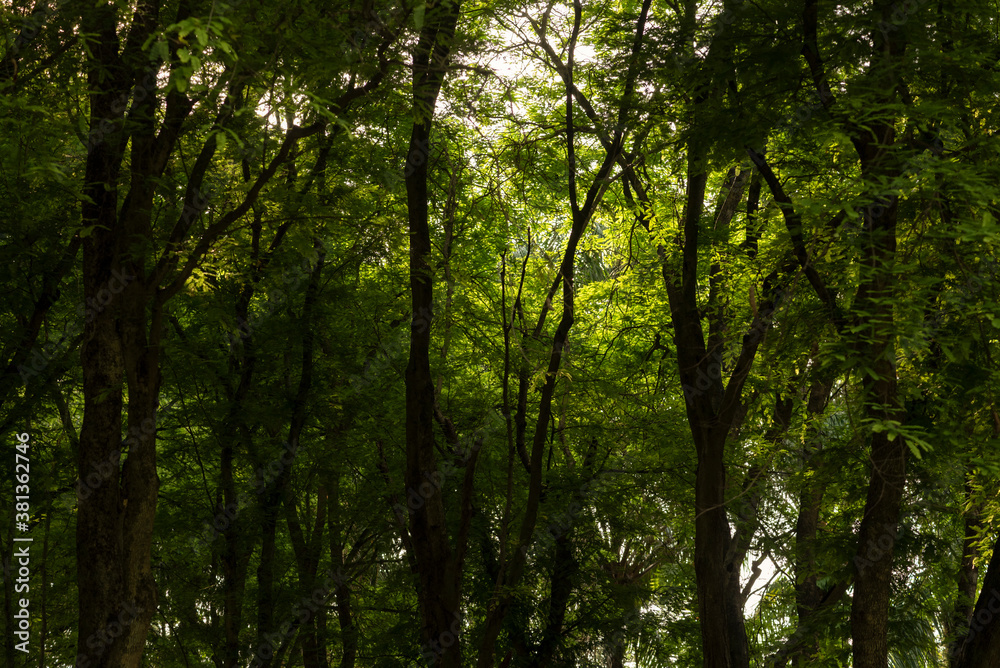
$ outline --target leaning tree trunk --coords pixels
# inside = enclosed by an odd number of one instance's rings
[[[968,633],[964,639],[955,664],[959,668],[994,668],[1000,665],[1000,548],[1000,536],[994,543],[992,555],[979,597],[976,603]]]
[[[966,512],[962,564],[958,584],[958,601],[953,617],[957,633],[949,652],[950,668],[983,668],[1000,665],[1000,549],[1000,537],[995,541],[991,558],[980,595],[973,609],[972,602],[977,585],[978,573],[974,563],[976,555],[975,536],[982,523],[981,506],[974,506]],[[1000,436],[1000,416],[993,409],[994,429],[993,438]],[[968,478],[965,487],[967,497],[971,497],[972,490]]]

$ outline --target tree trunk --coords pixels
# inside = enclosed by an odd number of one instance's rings
[[[963,641],[961,649],[955,663],[956,668],[994,668],[1000,665],[1000,548],[1000,536],[994,543],[993,551],[980,594],[976,603],[969,630]]]
[[[978,531],[981,526],[980,507],[971,505],[964,513],[964,526],[961,563],[957,579],[955,607],[946,632],[946,637],[950,637],[948,658],[950,668],[958,668],[958,658],[965,639],[968,634],[975,609],[975,598],[978,581],[978,570],[975,564],[975,558],[977,557],[976,542]],[[967,477],[964,487],[967,502],[972,492],[970,482]]]
[[[321,486],[318,491],[315,524],[310,535],[305,535],[298,517],[298,512],[293,503],[285,503],[285,513],[299,574],[300,589],[303,599],[314,603],[313,596],[318,584],[317,576],[323,542],[323,534],[326,524],[326,490]],[[303,668],[327,668],[326,650],[321,631],[324,627],[326,611],[325,606],[316,604],[316,609],[307,606],[308,618],[302,625],[300,630]]]
[[[319,287],[319,281],[324,263],[324,253],[320,250],[318,261],[312,271],[305,294],[300,329],[303,333],[300,377],[293,400],[287,440],[279,458],[260,470],[261,477],[271,475],[272,464],[277,463],[278,472],[262,493],[262,537],[261,558],[258,570],[258,614],[257,645],[262,668],[267,668],[276,662],[281,665],[279,658],[287,648],[290,638],[301,623],[301,618],[297,616],[288,626],[284,624],[276,628],[274,624],[275,590],[274,584],[277,561],[276,538],[278,515],[285,503],[291,472],[300,444],[300,440],[308,415],[306,408],[312,385],[315,331],[313,327],[313,315]],[[259,653],[266,646],[270,646],[275,651]]]
[[[731,538],[725,511],[725,472],[723,456],[725,442],[723,438],[710,436],[699,445],[695,497],[695,566],[704,666],[726,668],[731,666],[731,643],[740,641],[729,636],[729,608],[726,603],[726,584],[729,580],[725,567],[725,552]]]
[[[679,286],[674,282],[673,268],[664,263],[663,268],[677,347],[677,361],[686,402],[688,421],[696,447],[697,463],[695,490],[695,568],[704,666],[715,668],[745,668],[744,658],[748,658],[741,609],[736,610],[732,603],[739,590],[739,575],[733,578],[727,568],[726,554],[732,539],[726,511],[726,474],[724,456],[726,441],[739,413],[742,389],[764,332],[768,326],[762,318],[769,318],[774,309],[768,300],[754,319],[728,383],[724,387],[721,350],[723,333],[722,323],[710,324],[710,347],[706,348],[696,293],[698,281],[698,247],[707,177],[703,167],[705,151],[692,143],[688,157],[688,192],[683,218],[683,254]],[[730,219],[736,209],[734,204],[728,208]],[[661,246],[661,260],[667,258]]]
[[[147,248],[135,240],[156,239],[152,223],[155,191],[194,103],[177,90],[167,93],[164,108],[159,104],[156,74],[161,63],[151,62],[141,46],[159,26],[159,2],[142,0],[128,19],[119,15],[119,5],[105,3],[83,12],[79,28],[89,36],[86,63],[90,103],[90,120],[82,206],[83,290],[87,309],[80,355],[83,375],[84,415],[79,441],[78,468],[77,559],[79,594],[78,661],[94,667],[137,668],[157,601],[150,560],[158,488],[155,429],[160,381],[159,357],[164,305],[179,291],[214,242],[250,210],[260,192],[300,139],[320,131],[324,124],[289,128],[276,155],[260,174],[240,204],[207,227],[180,268],[178,252],[206,203],[199,190],[217,147],[216,134],[206,140],[188,178],[183,208],[155,265],[146,271]],[[129,190],[119,209],[119,182],[127,148],[131,150]],[[339,108],[372,90],[378,77],[344,95]],[[179,4],[175,21],[182,21],[190,16],[190,3]],[[223,103],[217,123],[232,116],[234,106]],[[123,442],[123,409],[127,411],[128,433]],[[122,398],[127,380],[127,404]]]
[[[227,517],[231,514],[235,515],[224,533],[225,546],[222,554],[223,600],[223,645],[221,655],[223,668],[236,668],[239,664],[239,655],[241,647],[240,636],[243,617],[243,603],[251,549],[239,512],[234,475],[234,443],[229,439],[238,437],[245,442],[249,440],[249,434],[231,434],[223,443],[221,457],[221,472],[223,492],[222,507],[217,509],[220,515]]]
[[[251,453],[253,446],[251,428],[245,418],[245,402],[252,388],[257,359],[255,338],[250,322],[249,306],[258,284],[271,257],[271,252],[260,258],[261,216],[255,211],[252,225],[251,275],[242,285],[236,300],[234,311],[238,334],[234,333],[230,341],[229,369],[238,371],[238,382],[234,389],[226,382],[230,405],[221,441],[220,474],[223,498],[222,505],[216,512],[230,520],[224,531],[224,547],[222,555],[223,629],[221,664],[224,668],[236,668],[239,664],[242,645],[240,635],[243,628],[243,605],[253,540],[240,514],[234,467],[237,444],[242,446],[244,453]],[[272,254],[283,237],[280,230],[271,249]]]
[[[878,195],[875,202],[863,211],[864,260],[860,263],[861,277],[854,303],[856,315],[853,323],[847,323],[837,304],[836,297],[819,276],[803,236],[803,222],[761,152],[749,151],[782,211],[798,263],[841,335],[851,341],[860,361],[868,368],[862,380],[866,419],[876,423],[903,423],[906,414],[898,398],[895,356],[893,265],[895,260],[898,196]],[[903,437],[890,439],[890,432],[884,428],[871,434],[871,479],[858,537],[851,618],[853,663],[855,668],[885,668],[888,660],[888,620],[893,553],[902,498],[908,447]],[[896,144],[896,118],[883,116],[860,125],[848,114],[840,120],[857,153],[862,175],[871,188],[899,176],[898,153],[886,149]],[[895,103],[902,84],[894,67],[907,50],[903,31],[874,31],[870,71],[883,92],[882,101],[888,105]],[[819,49],[818,0],[806,0],[803,10],[803,36],[802,51],[822,107],[830,110],[837,102]],[[877,0],[870,16],[872,24],[890,21],[897,6],[888,0]],[[847,329],[847,324],[863,324],[868,327]]]
[[[405,174],[410,242],[410,282],[412,313],[409,360],[405,372],[406,396],[406,496],[410,511],[410,536],[418,571],[418,596],[421,626],[421,659],[448,668],[456,668],[462,665],[460,641],[461,623],[460,594],[462,545],[453,551],[448,535],[441,484],[441,475],[436,464],[434,424],[435,406],[434,384],[430,367],[430,338],[433,313],[433,287],[428,202],[428,163],[430,156],[430,137],[435,104],[443,79],[459,15],[460,1],[435,3],[427,8],[420,38],[413,55],[413,122]]]
[[[864,512],[859,531],[855,561],[856,571],[851,616],[853,658],[855,668],[885,668],[888,660],[888,620],[891,590],[892,560],[902,502],[908,446],[902,436],[891,441],[888,429],[871,434],[871,476]],[[886,207],[870,207],[865,213],[867,257],[865,261],[867,276],[863,276],[855,303],[858,311],[871,313],[872,332],[858,346],[876,377],[865,376],[863,389],[866,402],[866,417],[873,421],[905,421],[905,412],[898,400],[893,323],[893,282],[892,269],[896,246],[897,201],[893,198]],[[859,141],[863,167],[869,176],[885,176],[884,168],[876,164],[882,146],[893,141],[894,133],[892,125],[872,124],[877,126],[874,134]]]
[[[330,493],[328,520],[330,537],[331,565],[339,576],[335,582],[334,597],[340,633],[342,652],[339,668],[354,668],[357,659],[358,643],[358,632],[354,619],[352,593],[350,587],[350,580],[346,575],[345,551],[346,547],[346,538],[343,523],[340,518],[341,511],[339,471],[333,475]]]
[[[152,615],[148,600],[141,611],[136,601],[127,601],[126,573],[134,569],[127,566],[124,532],[125,499],[119,481],[121,459],[123,392],[125,361],[117,326],[121,303],[110,293],[111,282],[121,275],[117,239],[120,230],[117,212],[119,171],[124,150],[122,125],[124,108],[115,108],[114,97],[127,94],[131,87],[127,71],[118,54],[117,13],[113,6],[107,5],[86,12],[82,29],[94,35],[88,67],[88,82],[91,89],[91,136],[95,138],[88,152],[82,213],[83,226],[93,230],[83,241],[83,299],[106,305],[86,321],[81,352],[84,399],[84,414],[80,437],[77,530],[77,562],[79,595],[78,660],[96,668],[138,665],[125,661],[129,643],[123,624],[137,622],[133,614]],[[134,548],[128,552],[138,558]]]
[[[820,606],[824,593],[817,585],[819,577],[815,556],[816,551],[815,544],[818,532],[824,487],[811,475],[799,495],[799,510],[796,523],[795,546],[795,583],[796,605],[799,628],[805,628],[810,615]],[[807,406],[807,413],[810,418],[818,418],[823,412],[829,393],[829,385],[815,380],[811,386]],[[813,473],[819,470],[822,443],[817,441],[815,427],[810,427],[810,438],[803,448],[804,468]],[[809,665],[817,648],[816,636],[810,636],[794,653],[795,668],[804,668]]]
[[[695,567],[704,665],[708,667],[743,668],[748,653],[742,614],[734,603],[741,594],[738,573],[735,578],[727,568],[727,553],[732,540],[725,508],[726,476],[724,458],[726,441],[741,412],[741,394],[758,348],[770,325],[773,314],[783,294],[774,284],[780,273],[791,270],[788,261],[767,276],[763,284],[762,301],[743,339],[739,356],[730,374],[729,382],[723,385],[722,353],[708,354],[697,300],[699,235],[707,177],[703,169],[704,150],[692,143],[688,150],[688,195],[681,223],[683,252],[681,271],[678,278],[663,244],[657,246],[665,288],[668,294],[680,380],[685,397],[688,422],[696,448],[697,466],[695,488]],[[643,208],[651,209],[651,201],[633,169],[625,168],[625,175]],[[718,352],[723,344],[723,323],[716,317],[710,329],[710,349]],[[727,194],[725,204],[718,209],[728,217],[717,222],[724,226],[729,224],[737,204]],[[651,233],[649,218],[640,212],[638,221]],[[626,196],[634,207],[633,194],[627,189]],[[736,186],[736,179],[731,177],[729,187]]]

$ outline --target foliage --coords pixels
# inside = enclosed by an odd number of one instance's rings
[[[788,3],[464,3],[425,149],[408,151],[413,124],[432,117],[414,101],[413,58],[436,3],[80,2],[5,3],[0,89],[0,345],[0,438],[31,433],[31,658],[40,666],[72,663],[79,650],[76,532],[78,505],[90,489],[80,452],[84,421],[100,397],[86,396],[80,350],[92,334],[87,324],[106,309],[124,323],[118,291],[88,302],[80,246],[102,232],[82,216],[97,144],[92,115],[95,86],[116,74],[86,69],[104,42],[84,29],[90,17],[112,11],[122,27],[148,11],[147,36],[136,51],[142,77],[120,103],[122,162],[114,186],[117,211],[148,188],[148,227],[119,243],[118,256],[147,268],[165,267],[141,312],[163,314],[155,436],[159,486],[150,559],[159,595],[141,665],[405,666],[439,660],[447,636],[426,640],[412,518],[439,491],[451,547],[467,539],[455,641],[461,661],[480,665],[689,666],[706,661],[697,577],[699,451],[708,430],[697,403],[743,381],[721,461],[727,537],[752,665],[852,665],[852,608],[858,571],[889,557],[887,659],[891,666],[941,666],[966,632],[1000,531],[997,481],[1000,470],[1000,229],[995,8],[984,3],[813,3],[821,74],[806,52],[808,18]],[[406,382],[412,326],[429,326],[436,452],[424,486],[408,486]],[[877,444],[906,445],[898,525],[873,547],[860,543]],[[412,312],[407,179],[426,160],[434,318]],[[6,659],[14,658],[16,542],[13,457],[0,463]],[[143,173],[140,141],[163,134],[176,110],[186,108],[160,174]],[[527,545],[518,540],[532,497],[531,429],[542,418],[544,433],[537,519]],[[577,248],[568,293],[562,264],[592,183],[596,197]],[[874,221],[891,208],[896,219],[890,249],[876,265]],[[685,365],[681,321],[707,346],[697,368]],[[556,372],[550,364],[569,302],[573,318]],[[891,410],[872,393],[890,375],[899,402]],[[506,565],[517,549],[526,555],[523,574],[508,583]],[[689,220],[698,176],[704,177],[701,215]],[[94,485],[120,484],[118,460]],[[488,620],[507,601],[493,644]],[[122,445],[140,428],[123,415]],[[690,288],[693,311],[677,305]]]

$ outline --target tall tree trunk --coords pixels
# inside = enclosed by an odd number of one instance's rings
[[[241,427],[238,434],[231,434],[223,443],[221,455],[221,478],[223,495],[221,507],[217,509],[220,515],[227,517],[234,515],[224,533],[224,547],[222,556],[223,626],[221,665],[225,668],[236,668],[239,664],[239,655],[241,647],[240,634],[243,624],[243,602],[251,550],[248,536],[240,516],[234,474],[234,440],[239,438],[245,445],[251,438]]]
[[[341,516],[342,510],[341,503],[339,471],[332,478],[330,494],[328,520],[329,526],[331,557],[331,566],[339,576],[335,581],[334,598],[340,632],[342,654],[339,668],[354,668],[357,657],[359,636],[354,617],[352,592],[350,588],[350,579],[347,575],[347,565],[345,561],[346,541],[345,531]]]
[[[160,380],[160,350],[164,304],[178,293],[213,243],[250,210],[262,190],[299,141],[324,129],[323,121],[305,128],[289,127],[277,152],[251,186],[240,204],[208,225],[182,264],[178,253],[207,202],[199,190],[218,146],[216,134],[205,141],[188,177],[183,211],[168,234],[168,242],[149,272],[145,264],[149,250],[135,240],[153,240],[153,201],[159,177],[163,174],[194,103],[176,89],[168,93],[160,109],[156,75],[161,62],[152,62],[142,46],[159,25],[159,3],[155,0],[139,0],[129,19],[119,15],[119,5],[104,3],[83,12],[79,28],[88,35],[86,66],[89,87],[90,119],[82,205],[83,293],[88,307],[80,354],[83,375],[84,415],[79,441],[78,467],[77,560],[79,593],[78,658],[95,667],[133,668],[139,665],[157,599],[150,560],[157,495],[155,428]],[[344,94],[336,103],[338,111],[379,84],[384,68],[367,83]],[[130,186],[119,211],[119,183],[126,150],[130,150]],[[223,103],[216,122],[218,128],[233,115],[234,105]],[[181,1],[176,14],[177,23],[189,17],[191,4]],[[123,410],[127,411],[128,433],[123,441]],[[229,93],[237,93],[240,85],[234,82]],[[127,404],[122,398],[127,380]]]
[[[543,488],[543,457],[550,422],[556,381],[575,316],[575,260],[578,246],[608,185],[611,169],[621,155],[627,125],[629,106],[635,83],[638,59],[651,0],[644,0],[637,23],[632,48],[632,55],[618,112],[618,122],[612,137],[603,133],[600,139],[605,151],[603,161],[581,204],[579,200],[575,142],[574,99],[591,115],[593,109],[574,84],[574,51],[579,37],[582,20],[582,3],[576,0],[574,6],[572,34],[566,46],[567,62],[551,47],[546,34],[547,24],[532,20],[532,26],[552,65],[562,78],[565,88],[565,112],[569,202],[572,219],[571,230],[556,278],[550,287],[531,337],[539,340],[548,313],[558,290],[562,286],[562,313],[553,335],[530,454],[523,452],[521,445],[526,435],[527,377],[525,366],[519,369],[518,417],[515,437],[511,438],[509,420],[508,433],[511,460],[516,449],[528,471],[528,494],[517,539],[509,553],[506,544],[501,545],[501,564],[494,585],[493,599],[488,607],[478,650],[477,668],[492,668],[495,658],[495,645],[506,616],[514,602],[513,592],[523,574],[527,561],[528,548],[535,530]],[[508,511],[511,492],[513,463],[508,461]],[[520,312],[520,291],[513,310]],[[505,510],[504,519],[509,517]]]
[[[958,668],[958,659],[972,620],[975,609],[975,599],[978,582],[978,570],[974,562],[978,554],[976,543],[981,524],[981,507],[972,504],[963,514],[964,524],[961,561],[957,581],[955,607],[947,628],[946,637],[950,637],[948,657],[950,668]],[[966,473],[964,488],[967,502],[971,501],[970,471]]]
[[[561,533],[555,537],[548,604],[548,610],[540,644],[527,663],[532,668],[541,668],[558,663],[557,655],[561,642],[565,637],[565,622],[572,594],[574,590],[579,572],[579,565],[574,553],[574,519],[571,515],[567,525],[561,527]],[[597,440],[593,438],[584,457],[582,470],[587,477],[588,483],[595,480],[594,465],[597,455]],[[582,488],[574,493],[571,498],[571,504],[581,508],[586,495]],[[570,469],[576,468],[571,459]]]
[[[253,385],[257,359],[256,342],[250,320],[249,307],[256,289],[273,254],[283,238],[284,225],[280,228],[268,253],[260,258],[260,240],[262,232],[262,214],[256,209],[251,227],[252,248],[250,257],[251,275],[242,285],[236,300],[234,312],[238,334],[232,334],[230,342],[229,369],[239,373],[236,388],[226,383],[228,398],[230,405],[221,441],[220,462],[220,477],[223,499],[218,512],[231,520],[224,532],[224,547],[221,557],[223,584],[223,630],[221,660],[222,668],[236,668],[239,664],[242,645],[240,636],[243,625],[243,604],[253,540],[240,514],[235,475],[235,458],[237,446],[242,446],[244,453],[251,453],[253,446],[251,428],[245,418],[245,403]]]
[[[796,605],[799,628],[804,628],[811,614],[820,606],[824,593],[818,586],[819,573],[817,572],[815,544],[818,532],[823,493],[823,487],[814,474],[810,475],[799,495],[799,509],[796,522],[795,545],[795,583]],[[828,399],[830,386],[820,381],[815,381],[811,384],[807,406],[808,418],[815,419],[822,414]],[[804,468],[811,474],[819,470],[822,445],[817,439],[817,430],[815,426],[809,426],[809,438],[803,448]],[[817,648],[816,637],[809,637],[796,652],[794,662],[795,668],[804,668],[808,666]]]
[[[677,362],[685,398],[688,421],[696,447],[697,465],[695,488],[695,569],[704,665],[708,667],[741,668],[748,657],[742,614],[732,603],[740,592],[738,577],[732,578],[725,558],[732,539],[726,511],[726,474],[724,456],[727,439],[742,410],[741,393],[758,348],[767,330],[780,297],[773,284],[779,273],[776,269],[765,279],[762,302],[743,340],[739,356],[727,384],[723,384],[722,350],[724,330],[722,323],[710,324],[710,345],[706,347],[697,298],[699,236],[707,176],[704,170],[705,150],[692,143],[688,153],[688,194],[682,221],[683,256],[679,282],[675,278],[664,247],[658,248],[669,301],[677,351]],[[734,214],[739,193],[731,199],[727,188],[723,192],[728,205],[719,209],[726,217],[720,223],[726,227]],[[646,198],[638,179],[631,181],[643,202]],[[730,179],[729,187],[736,186],[736,180]]]
[[[128,558],[142,560],[139,552],[143,527],[131,525],[134,539],[126,547],[126,496],[119,476],[121,460],[123,393],[126,365],[117,319],[122,310],[121,299],[111,292],[112,281],[122,280],[118,237],[122,232],[117,214],[119,173],[124,150],[124,106],[115,99],[129,94],[133,78],[118,52],[117,11],[113,5],[102,5],[85,13],[82,29],[93,36],[88,63],[91,110],[90,126],[92,141],[87,158],[82,217],[83,227],[93,231],[83,240],[83,277],[84,299],[103,306],[85,324],[81,356],[83,374],[84,408],[78,465],[82,493],[78,497],[77,530],[77,560],[79,595],[78,654],[97,668],[139,665],[134,643],[146,634],[137,628],[152,615],[156,600],[147,588],[143,601],[129,600],[129,592],[139,590],[129,577],[142,575],[141,563],[127,563]],[[149,522],[148,494],[134,487],[148,470],[148,466],[131,466],[130,484],[136,506],[128,519]],[[137,399],[134,403],[135,418],[145,419],[151,411]],[[154,450],[151,437],[138,447],[137,458]],[[156,385],[157,377],[143,379]],[[155,503],[156,485],[154,472],[153,497]],[[134,357],[131,372],[137,371]]]
[[[732,611],[727,604],[726,585],[730,581],[725,569],[725,553],[731,538],[725,511],[725,469],[723,459],[725,439],[717,435],[705,439],[698,451],[695,498],[696,521],[695,568],[704,661],[706,667],[731,667],[732,642],[742,643],[742,639],[730,637]]]
[[[686,401],[687,417],[696,449],[697,465],[695,488],[695,569],[704,665],[709,667],[738,668],[748,653],[742,614],[733,603],[740,594],[738,574],[735,579],[727,568],[727,554],[732,540],[725,508],[726,476],[724,458],[726,440],[742,411],[741,393],[757,352],[783,293],[776,283],[780,273],[789,273],[792,268],[788,260],[766,277],[761,292],[762,300],[743,338],[739,356],[731,371],[728,383],[723,384],[722,348],[724,327],[720,321],[710,326],[711,355],[706,346],[697,299],[699,235],[707,177],[703,167],[705,151],[692,143],[688,150],[688,193],[679,236],[683,247],[681,273],[677,277],[666,248],[660,243],[657,248],[670,307],[680,380]],[[652,211],[652,204],[634,169],[624,167],[627,184],[626,196],[633,208],[637,198],[643,211]],[[725,197],[718,213],[723,215],[722,226],[729,225],[740,196],[730,197],[724,188]],[[639,222],[651,233],[649,214],[638,213]],[[732,187],[738,185],[734,177],[728,185]]]
[[[298,616],[292,623],[292,629],[274,626],[275,593],[274,586],[277,557],[276,537],[278,516],[285,502],[291,473],[300,445],[300,438],[308,417],[307,406],[313,378],[315,332],[313,322],[313,316],[319,288],[319,281],[324,263],[324,253],[320,250],[317,262],[311,273],[305,295],[300,330],[303,334],[301,357],[301,371],[292,405],[287,441],[277,461],[279,470],[262,494],[262,530],[261,557],[258,569],[258,609],[257,648],[272,646],[273,652],[260,654],[262,668],[269,668],[283,654],[294,631],[301,622]],[[270,464],[260,471],[260,475],[269,475]],[[318,242],[314,241],[314,246],[318,248]]]
[[[411,505],[410,536],[418,571],[418,596],[421,626],[421,657],[445,668],[456,668],[462,664],[460,641],[461,623],[460,594],[463,545],[451,546],[446,523],[440,473],[436,464],[434,427],[435,405],[434,385],[430,365],[430,338],[433,313],[433,286],[428,197],[428,164],[430,157],[430,138],[436,102],[450,54],[460,10],[460,0],[441,0],[427,6],[419,41],[413,55],[413,88],[412,111],[414,115],[405,175],[410,243],[409,267],[412,313],[409,360],[405,372],[406,396],[406,496]]]
[[[304,534],[294,503],[285,503],[285,513],[299,574],[300,590],[304,599],[309,600],[317,589],[317,576],[323,542],[323,532],[326,526],[327,499],[325,489],[321,486],[317,493],[317,502],[315,524],[310,534]],[[304,668],[327,668],[326,650],[321,631],[324,626],[326,611],[325,606],[317,605],[316,609],[308,608],[302,614],[308,614],[308,618],[302,625],[300,632],[303,664]]]
[[[818,274],[803,236],[803,222],[760,152],[749,151],[782,210],[797,260],[840,333],[851,341],[858,356],[871,371],[862,378],[866,418],[874,423],[903,422],[906,415],[898,396],[895,356],[893,265],[895,260],[898,196],[878,194],[874,203],[863,211],[863,259],[859,286],[854,302],[855,313],[863,315],[867,328],[847,330],[833,293]],[[858,537],[851,617],[853,663],[856,668],[885,668],[888,660],[888,620],[893,553],[902,500],[908,446],[903,437],[890,439],[890,430],[884,429],[870,435],[871,478]],[[840,123],[855,147],[864,181],[873,189],[900,175],[897,153],[887,149],[896,143],[896,118],[883,116],[859,125],[850,115],[840,115]],[[874,25],[888,25],[898,7],[889,0],[876,0],[871,12],[873,44],[869,73],[882,91],[880,101],[887,106],[898,103],[897,96],[905,93],[896,66],[906,51],[905,31],[879,31]],[[819,47],[819,0],[806,0],[803,9],[803,55],[822,107],[829,111],[837,103]],[[861,315],[856,315],[852,324],[862,324]]]
[[[552,567],[550,592],[546,620],[541,642],[528,665],[532,668],[546,668],[553,665],[561,642],[564,638],[564,625],[570,597],[573,591],[577,566],[573,553],[572,528],[556,538]]]
[[[891,439],[888,429],[871,434],[871,477],[863,516],[858,535],[858,546],[855,559],[856,571],[851,616],[853,658],[855,668],[885,668],[888,660],[888,617],[890,606],[892,564],[897,529],[902,503],[908,447],[904,437]],[[875,374],[875,379],[866,374],[863,385],[867,419],[878,422],[889,421],[904,422],[905,414],[898,397],[895,357],[893,266],[896,247],[897,199],[893,198],[883,206],[870,207],[865,213],[866,266],[855,304],[859,311],[868,313],[873,327],[868,340],[860,342],[858,348]],[[893,143],[894,129],[889,124],[873,123],[873,133],[858,141],[862,158],[862,169],[872,178],[896,175],[879,165],[883,145]]]

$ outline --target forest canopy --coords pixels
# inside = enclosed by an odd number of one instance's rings
[[[0,5],[0,494],[4,665],[104,667],[500,668],[821,667],[1000,667],[1000,197],[1000,8],[984,0],[750,1],[382,0],[4,0]]]

